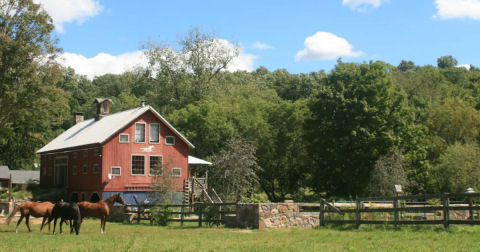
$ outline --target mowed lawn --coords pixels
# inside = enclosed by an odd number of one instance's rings
[[[46,230],[39,232],[39,225],[31,225],[33,232],[28,233],[26,226],[22,223],[18,234],[14,233],[15,223],[9,227],[4,225],[0,226],[0,245],[2,251],[129,251],[480,251],[480,227],[455,227],[449,231],[433,227],[405,227],[400,230],[394,230],[389,227],[378,227],[366,226],[359,229],[347,228],[343,230],[322,228],[318,229],[301,229],[295,228],[263,230],[246,230],[219,228],[173,227],[163,227],[144,225],[129,225],[117,223],[106,223],[107,234],[100,234],[99,221],[87,220],[82,224],[81,232],[79,236],[69,234],[67,229],[64,235],[53,235]]]

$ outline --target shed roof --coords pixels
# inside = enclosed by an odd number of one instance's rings
[[[110,99],[100,98],[96,98],[94,102],[92,103],[102,103],[104,101],[108,101],[113,104],[114,104],[112,100]]]
[[[8,178],[8,180],[10,175],[10,171],[8,167],[9,166],[0,166],[0,178]]]
[[[21,184],[25,184],[30,180],[35,180],[39,181],[40,179],[40,171],[36,170],[10,170],[10,172],[12,175],[12,183]]]
[[[119,131],[144,113],[150,111],[182,140],[191,148],[195,148],[192,144],[154,109],[150,106],[144,106],[108,115],[97,121],[91,119],[78,123],[70,128],[66,131],[39,150],[38,149],[37,154],[45,153],[70,148],[94,144],[102,144]]]
[[[192,156],[188,156],[188,164],[191,165],[212,165],[212,163],[198,158]]]

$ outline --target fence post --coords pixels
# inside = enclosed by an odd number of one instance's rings
[[[395,195],[394,198],[393,206],[394,208],[394,227],[397,228],[399,219],[399,213],[398,209],[399,207],[397,195]]]
[[[183,227],[184,221],[184,207],[182,204],[181,209],[181,214],[180,212],[181,216],[181,227]]]
[[[217,227],[221,226],[220,225],[221,213],[220,214],[221,210],[221,205],[218,205],[217,208]]]
[[[361,204],[360,197],[359,199],[357,195],[356,202],[356,225],[358,229],[360,226],[361,216],[360,212]]]
[[[198,220],[199,227],[202,227],[202,208],[203,204],[199,204],[199,207]]]
[[[137,224],[141,223],[140,222],[140,207],[138,204],[137,209]]]
[[[449,199],[447,193],[444,193],[443,198],[442,196],[443,212],[444,217],[443,215],[444,228],[447,229],[449,228]]]
[[[320,207],[319,222],[320,226],[325,226],[324,219],[324,212],[325,206],[324,199],[321,199],[320,203]]]
[[[473,205],[472,198],[469,198],[468,201],[470,209],[469,208],[469,213],[470,221],[473,221],[474,220],[473,211]],[[473,224],[469,224],[472,225],[473,227]]]

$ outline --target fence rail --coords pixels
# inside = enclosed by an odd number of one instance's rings
[[[139,224],[141,220],[149,220],[152,225],[153,223],[153,218],[151,209],[155,209],[154,214],[169,214],[180,215],[180,218],[176,218],[168,219],[169,222],[180,222],[181,227],[186,222],[198,222],[198,226],[201,227],[206,222],[210,223],[215,222],[217,226],[225,222],[225,216],[236,214],[237,203],[217,203],[213,204],[205,203],[197,204],[173,205],[162,205],[158,206],[152,205],[125,205],[124,210],[125,213],[137,214],[135,219]],[[180,209],[180,211],[168,211],[173,208]],[[197,216],[197,218],[191,218],[187,219],[184,217],[189,217],[193,215]],[[132,210],[132,208],[136,208],[136,210]],[[235,209],[228,209],[232,207]]]
[[[480,197],[480,193],[448,194],[443,194],[415,195],[387,197],[372,197],[356,198],[354,209],[340,209],[331,205],[323,199],[320,202],[320,212],[319,216],[320,226],[325,226],[325,224],[356,224],[358,228],[362,224],[394,224],[395,228],[398,225],[423,224],[443,224],[445,229],[452,225],[458,224],[473,225],[480,225],[480,215],[477,216],[478,220],[474,220],[473,210],[480,211],[480,206],[472,204],[471,199]],[[412,212],[414,211],[441,211],[443,216],[443,220],[400,220],[400,212]],[[441,206],[427,206],[422,201],[423,207],[407,207],[407,201],[402,207],[399,200],[420,200],[423,199],[441,199]],[[388,220],[362,220],[362,213],[393,213],[393,221]],[[355,220],[329,220],[325,218],[325,213],[332,214],[336,214],[355,213]],[[470,220],[450,220],[450,211],[469,211],[469,216]],[[364,202],[379,202],[391,204],[392,208],[366,208],[362,207]],[[450,199],[459,199],[463,198],[468,200],[468,206],[451,206]]]

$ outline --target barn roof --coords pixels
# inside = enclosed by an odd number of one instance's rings
[[[10,174],[10,170],[9,170],[8,166],[0,166],[0,178],[9,178]]]
[[[70,148],[95,144],[102,144],[106,141],[113,135],[117,133],[126,126],[144,113],[150,111],[171,130],[183,141],[191,148],[195,146],[192,144],[154,109],[150,106],[146,106],[142,107],[139,107],[109,115],[106,116],[100,120],[96,121],[93,118],[76,124],[39,150],[38,149],[37,154],[45,153]]]
[[[212,165],[212,163],[198,158],[192,156],[188,156],[188,164],[191,165]]]
[[[25,184],[30,180],[37,180],[37,183],[40,179],[40,171],[30,170],[10,170],[10,172],[12,175],[12,183],[17,184]]]

